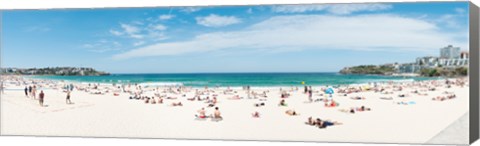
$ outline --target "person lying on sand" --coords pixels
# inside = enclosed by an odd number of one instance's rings
[[[436,98],[432,98],[432,100],[437,101],[442,101],[450,99],[452,99],[456,98],[456,96],[454,93],[453,95],[449,95],[445,97],[441,96],[437,96]]]
[[[319,98],[318,99],[314,99],[314,102],[320,102],[325,100],[327,99]]]
[[[365,100],[367,98],[363,97],[357,96],[355,97],[350,97],[351,99],[356,100]]]
[[[296,111],[292,110],[287,110],[285,113],[290,116],[297,116],[298,114]]]
[[[393,97],[380,97],[380,99],[387,100],[393,100]]]
[[[353,107],[349,109],[340,109],[339,111],[347,113],[349,113],[353,114],[357,112],[369,111],[372,109],[368,108],[364,107],[366,106],[363,106],[359,107]]]
[[[168,97],[165,99],[177,99],[177,97]]]
[[[320,128],[327,128],[328,126],[341,125],[342,125],[342,123],[335,121],[326,120],[322,120],[319,118],[317,118],[316,121],[316,126]]]
[[[187,98],[187,100],[192,101],[194,101],[195,100],[197,96],[195,96],[191,98]]]
[[[257,103],[253,105],[256,107],[266,106],[265,105],[265,103],[263,101],[262,103]]]
[[[394,92],[390,92],[387,91],[383,92],[381,93],[383,94],[394,94]]]
[[[278,105],[281,106],[287,106],[287,105],[284,99],[282,99]]]
[[[306,121],[305,124],[313,126],[316,125],[316,121],[312,119],[314,118],[310,117],[307,119],[307,123]]]
[[[227,99],[234,100],[238,100],[242,99],[239,95],[235,95],[232,97]]]
[[[408,102],[400,101],[402,102],[397,102],[398,105],[411,105],[417,103],[413,101]]]
[[[330,103],[326,102],[325,105],[325,107],[335,107],[339,106],[339,104],[333,100],[332,99]]]
[[[281,98],[288,98],[290,95],[287,93],[285,92],[281,94]]]
[[[453,92],[443,91],[445,92],[441,92],[444,94],[453,94]]]
[[[259,112],[255,111],[257,112],[252,113],[252,117],[255,118],[260,118],[260,116]]]
[[[206,103],[210,103],[215,104],[217,103],[217,98],[215,97],[212,98],[214,99],[206,101]]]
[[[364,106],[360,106],[362,107],[353,108],[351,109],[355,109],[354,110],[359,112],[366,111],[371,111],[371,108],[368,108]]]
[[[176,103],[175,102],[170,105],[175,106],[182,106],[184,105],[180,102]]]
[[[311,126],[315,126],[321,128],[325,128],[329,126],[338,125],[342,125],[342,123],[335,121],[326,120],[322,120],[319,118],[318,118],[315,120],[314,121],[312,117],[309,117],[305,123],[306,124]]]

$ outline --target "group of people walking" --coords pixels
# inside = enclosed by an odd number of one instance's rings
[[[40,90],[40,93],[38,95],[38,99],[37,98],[37,86],[35,85],[31,86],[26,86],[24,89],[25,96],[28,98],[31,97],[35,100],[38,100],[39,102],[40,106],[42,107],[46,106],[44,104],[45,94],[43,90]],[[69,90],[67,91],[66,100],[66,104],[73,104],[70,99],[71,95],[71,90]]]
[[[31,97],[35,100],[37,100],[37,88],[34,84],[34,86],[29,86],[24,88],[25,95],[27,98]],[[44,107],[44,99],[45,95],[42,89],[38,95],[38,98],[40,106]]]

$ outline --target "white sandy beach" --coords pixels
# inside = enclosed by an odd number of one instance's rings
[[[65,103],[66,93],[59,89],[62,84],[58,81],[50,81],[58,86],[53,89],[45,89],[45,103],[49,107],[40,107],[37,100],[25,96],[23,89],[27,86],[23,84],[12,84],[13,80],[7,78],[5,91],[1,96],[1,135],[8,135],[77,136],[96,137],[168,138],[197,139],[273,140],[286,141],[352,142],[387,143],[425,143],[467,113],[469,108],[469,95],[468,82],[465,86],[453,85],[450,89],[445,85],[443,80],[438,81],[438,86],[430,85],[431,81],[395,83],[396,86],[403,86],[403,91],[393,91],[391,84],[379,84],[392,94],[384,94],[370,90],[344,96],[336,89],[333,99],[341,105],[337,107],[325,107],[323,102],[308,102],[308,95],[303,93],[303,87],[299,87],[299,91],[291,91],[290,87],[283,87],[292,95],[285,99],[289,106],[277,106],[281,99],[279,87],[265,87],[261,88],[251,87],[254,92],[261,93],[268,90],[267,98],[261,97],[249,99],[245,90],[235,88],[237,95],[245,98],[238,100],[229,100],[234,94],[225,95],[221,93],[227,88],[208,88],[218,95],[218,106],[224,119],[218,122],[196,120],[197,111],[203,107],[207,110],[207,114],[213,114],[214,107],[207,107],[206,101],[190,101],[186,99],[194,97],[195,88],[180,94],[164,93],[169,97],[177,97],[178,99],[164,99],[164,104],[145,104],[143,100],[128,99],[132,95],[123,92],[118,96],[114,96],[111,92],[104,95],[95,95],[76,89],[71,93],[74,104],[69,105]],[[305,124],[308,117],[327,119],[344,123],[341,125],[331,126],[323,129]],[[357,112],[353,114],[341,112],[338,110],[364,106],[372,109],[371,111]],[[439,101],[431,100],[438,96],[445,96],[455,94],[456,98]],[[313,99],[326,98],[319,95],[321,87],[314,87]],[[290,109],[294,110],[300,115],[291,117],[284,112]],[[153,96],[153,88],[145,88],[145,96]],[[415,90],[429,94],[424,97],[411,92]],[[349,97],[364,96],[366,100],[354,100]],[[256,111],[261,114],[260,118],[253,118],[251,114]],[[169,106],[173,102],[181,102],[184,106]],[[412,101],[416,104],[405,105],[396,103],[401,101],[408,103]],[[265,103],[264,107],[255,107],[254,103]],[[75,87],[85,87],[89,85],[76,83]],[[384,100],[379,97],[392,97],[394,100]],[[408,97],[400,98],[398,94],[408,94]],[[98,88],[113,87],[110,85],[103,85]],[[436,91],[428,91],[431,87],[435,87]],[[161,91],[168,87],[160,87]],[[420,88],[419,84],[426,85]],[[196,88],[201,91],[205,88]],[[445,94],[445,91],[454,93]],[[181,96],[186,93],[186,97]]]

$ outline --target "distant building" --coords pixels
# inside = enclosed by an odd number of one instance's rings
[[[413,73],[418,72],[422,69],[427,68],[444,67],[449,68],[453,68],[463,66],[468,66],[469,60],[469,52],[463,51],[465,52],[461,52],[459,47],[453,47],[452,45],[448,45],[448,46],[440,49],[440,57],[429,56],[423,57],[418,57],[415,62],[416,63],[408,63],[396,65],[395,68],[399,73]]]
[[[419,72],[422,68],[422,67],[414,63],[409,63],[405,64],[401,64],[398,68],[398,72],[401,73],[414,73]]]
[[[440,49],[440,58],[449,59],[456,59],[460,58],[461,52],[460,53],[460,48],[458,47],[454,47],[451,45],[447,45],[449,46]]]
[[[416,63],[415,64],[420,66],[429,67],[435,67],[439,66],[439,59],[438,57],[428,56],[426,57],[420,57],[416,59]]]

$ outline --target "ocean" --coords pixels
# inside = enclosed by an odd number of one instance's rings
[[[309,85],[313,86],[324,85],[332,85],[359,84],[373,82],[398,81],[398,82],[405,81],[430,80],[439,78],[413,77],[383,76],[377,75],[347,75],[336,73],[179,73],[175,74],[114,74],[106,76],[33,76],[32,78],[42,79],[59,80],[90,83],[113,83],[122,84],[135,83],[154,86],[173,85],[180,85],[197,87],[212,86],[229,86],[233,87],[250,86],[256,87],[257,86],[263,87],[268,86],[298,86]]]

